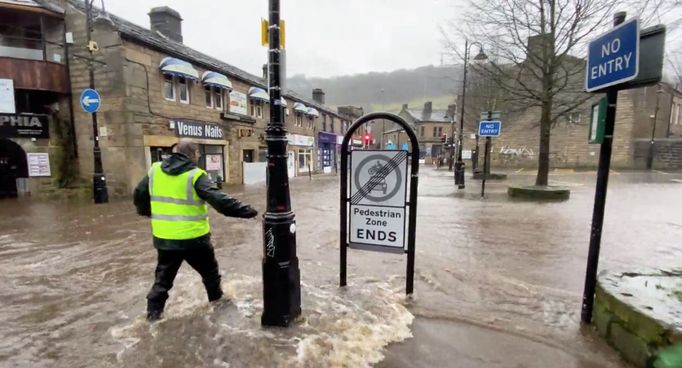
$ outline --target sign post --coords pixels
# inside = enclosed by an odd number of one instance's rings
[[[584,323],[591,323],[604,215],[613,140],[618,91],[657,83],[661,78],[665,26],[656,26],[640,33],[638,18],[625,22],[626,12],[619,12],[614,15],[614,28],[592,41],[588,46],[588,51],[585,86],[588,92],[606,92],[606,99],[593,106],[589,139],[589,143],[601,143],[591,230],[581,314],[581,318]],[[640,37],[646,51],[640,64]],[[640,76],[640,69],[644,71],[644,75]]]
[[[419,146],[416,135],[410,126],[398,115],[387,113],[371,113],[360,118],[354,122],[344,136],[341,148],[340,232],[340,286],[347,286],[347,248],[361,249],[395,253],[407,253],[406,294],[412,294],[414,286],[414,269],[419,158]],[[409,144],[402,144],[401,149],[377,150],[350,150],[350,142],[355,131],[368,121],[384,119],[397,123],[404,128],[411,142],[411,153]],[[411,168],[408,172],[408,162]]]
[[[485,193],[485,189],[486,179],[490,172],[490,159],[489,155],[491,142],[491,137],[499,137],[501,132],[501,121],[497,120],[484,120],[479,123],[478,136],[486,138],[485,146],[484,159],[484,166],[482,182],[481,193],[481,197],[483,198]]]

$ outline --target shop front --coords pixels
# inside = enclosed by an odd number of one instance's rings
[[[207,172],[210,181],[222,183],[228,181],[226,168],[228,163],[226,152],[229,145],[223,127],[215,123],[192,120],[181,119],[169,120],[169,128],[175,132],[175,136],[167,135],[144,135],[145,154],[147,158],[147,167],[150,167],[153,162],[161,161],[167,157],[172,153],[174,145],[181,139],[197,144],[199,148],[201,156],[199,160],[198,165]]]
[[[288,134],[288,157],[295,160],[295,164],[288,163],[288,166],[294,166],[296,175],[307,175],[310,171],[314,171],[313,151],[315,142],[314,138],[315,137],[295,134]]]
[[[320,132],[318,134],[318,150],[317,148],[319,170],[325,174],[332,173],[336,167],[336,155],[337,135],[332,133]]]

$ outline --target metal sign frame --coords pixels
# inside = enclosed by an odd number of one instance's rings
[[[350,204],[350,196],[348,190],[350,144],[353,135],[361,126],[369,121],[383,119],[391,121],[399,125],[404,129],[412,144],[412,150],[407,152],[410,159],[410,179],[409,194],[406,189],[406,195],[410,198],[405,204],[409,209],[407,232],[407,248],[394,248],[407,254],[406,277],[406,294],[412,294],[414,287],[414,273],[417,203],[419,160],[419,145],[417,137],[414,131],[406,121],[398,115],[382,112],[378,112],[365,115],[355,121],[344,135],[341,147],[340,208],[340,287],[347,286],[347,249],[350,245],[349,226],[349,220],[348,216]],[[386,251],[386,246],[369,245],[372,249]],[[385,150],[389,152],[397,152],[394,150]],[[369,249],[362,245],[361,249]]]
[[[499,137],[501,134],[502,124],[500,120],[484,120],[479,122],[479,126],[477,132],[480,137]],[[481,134],[481,128],[483,124],[497,124],[499,127],[498,131],[497,129],[497,134]]]
[[[634,17],[608,30],[589,42],[588,46],[588,50],[585,67],[585,90],[588,92],[595,92],[611,86],[618,85],[636,78],[639,73],[640,38],[640,23],[638,17]],[[601,82],[601,84],[589,85],[592,80],[589,76],[591,57],[591,51],[592,45],[607,40],[615,34],[626,27],[634,25],[635,28],[634,51],[635,62],[634,73],[613,81]],[[620,46],[620,38],[619,40],[619,48]]]

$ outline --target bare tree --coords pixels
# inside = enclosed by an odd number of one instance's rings
[[[536,185],[545,187],[548,183],[551,128],[563,117],[585,104],[593,95],[584,92],[584,73],[585,63],[583,57],[586,43],[604,30],[609,23],[616,7],[633,11],[634,7],[622,1],[604,0],[470,0],[469,9],[462,17],[451,24],[454,33],[445,32],[446,42],[451,50],[456,50],[463,37],[479,42],[485,46],[489,62],[471,65],[475,72],[493,81],[501,94],[501,99],[506,108],[515,111],[531,108],[539,109],[540,136]],[[658,6],[664,0],[647,0],[638,8]]]

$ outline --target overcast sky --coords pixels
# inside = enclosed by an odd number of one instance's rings
[[[432,64],[439,64],[443,47],[439,27],[447,18],[453,18],[456,10],[454,4],[464,2],[457,0],[282,0],[282,18],[286,20],[287,34],[287,76],[298,74],[322,77],[409,68]],[[149,27],[148,12],[152,7],[166,5],[180,12],[183,19],[183,35],[185,44],[254,74],[260,75],[261,65],[267,62],[266,49],[260,45],[260,18],[267,18],[267,0],[104,0],[106,9],[110,12],[142,26]]]

